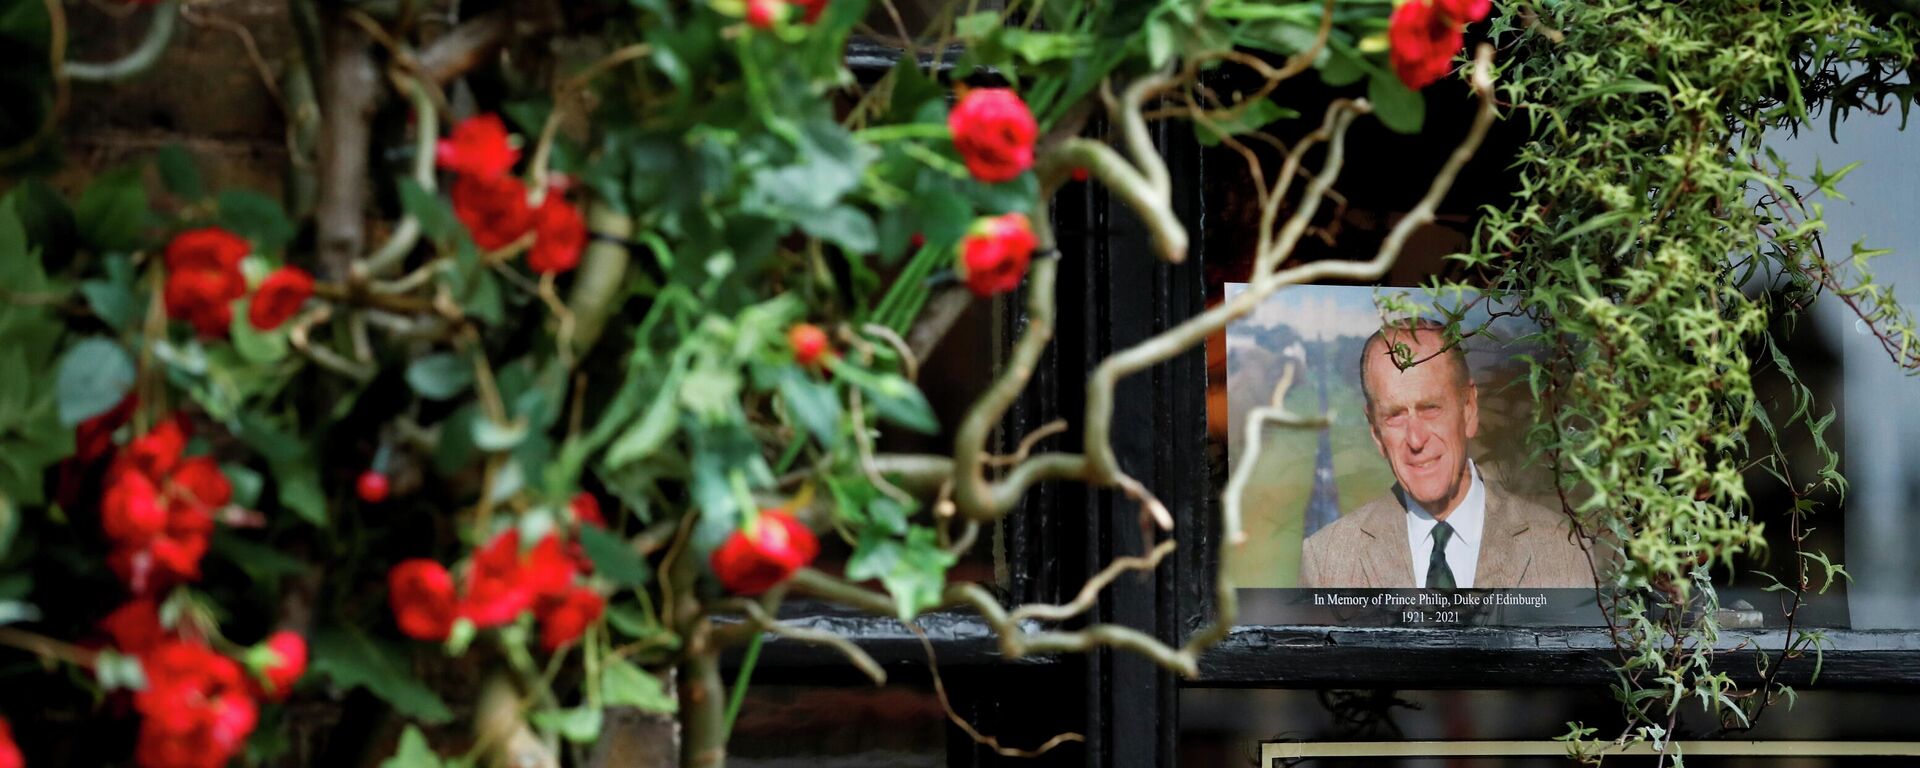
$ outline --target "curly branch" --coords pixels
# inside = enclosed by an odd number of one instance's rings
[[[66,77],[72,81],[89,82],[116,82],[129,79],[150,69],[165,51],[173,35],[181,8],[178,0],[168,0],[155,7],[146,33],[135,49],[120,59],[98,63],[65,61],[63,69]]]
[[[1011,611],[1010,618],[1016,622],[1029,620],[1048,621],[1065,621],[1090,609],[1098,598],[1098,594],[1124,573],[1130,571],[1153,571],[1164,558],[1176,549],[1177,543],[1170,539],[1161,542],[1145,557],[1121,557],[1114,560],[1105,568],[1087,581],[1073,601],[1061,605],[1033,604],[1020,606]]]
[[[762,631],[801,642],[829,647],[841,653],[877,686],[886,684],[887,674],[872,657],[847,638],[829,631],[785,624],[773,618],[759,602],[746,599],[730,599],[716,606],[719,610],[742,613],[747,617],[747,626],[757,631]]]

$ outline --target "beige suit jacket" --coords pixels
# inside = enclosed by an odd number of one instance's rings
[[[1486,482],[1486,511],[1474,588],[1592,588],[1596,584],[1583,541],[1578,540],[1565,516],[1516,496]],[[1302,587],[1350,588],[1414,588],[1415,583],[1406,525],[1407,512],[1396,493],[1367,503],[1306,539],[1300,568]]]

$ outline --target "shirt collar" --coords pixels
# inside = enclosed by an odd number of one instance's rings
[[[1480,542],[1485,520],[1486,493],[1484,484],[1475,464],[1469,459],[1470,488],[1467,494],[1456,509],[1449,515],[1446,521],[1463,543],[1476,548]],[[1438,521],[1435,517],[1408,496],[1405,500],[1411,516],[1409,522],[1419,534],[1418,538],[1425,541]]]

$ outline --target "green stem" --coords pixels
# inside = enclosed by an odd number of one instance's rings
[[[855,139],[867,142],[880,142],[918,138],[939,139],[949,138],[951,134],[950,129],[944,125],[928,123],[907,123],[864,129],[854,133]]]
[[[115,82],[128,79],[144,72],[153,66],[167,47],[176,26],[180,8],[178,0],[167,0],[155,8],[146,35],[135,49],[122,58],[106,62],[66,62],[62,68],[69,80],[85,82]]]
[[[764,633],[756,633],[748,644],[728,702],[724,721],[723,738],[729,737],[742,707],[752,674],[755,668],[764,638]]]

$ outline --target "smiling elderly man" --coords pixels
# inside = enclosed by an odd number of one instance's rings
[[[1302,561],[1302,584],[1309,587],[1436,588],[1592,587],[1595,583],[1586,553],[1563,515],[1508,493],[1484,479],[1469,456],[1469,440],[1478,435],[1478,394],[1459,346],[1447,349],[1441,326],[1429,321],[1392,325],[1374,333],[1363,347],[1360,368],[1368,421],[1375,444],[1390,465],[1397,483],[1390,494],[1363,505],[1306,539]],[[1394,360],[1394,347],[1403,345],[1411,360],[1420,362],[1402,371]]]

